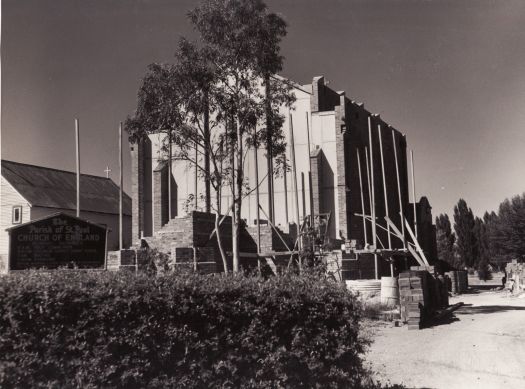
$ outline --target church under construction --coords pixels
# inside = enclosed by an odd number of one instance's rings
[[[381,117],[368,111],[362,103],[358,103],[347,97],[344,91],[335,91],[328,86],[323,77],[314,77],[311,84],[304,85],[292,84],[296,100],[292,109],[283,108],[282,113],[286,119],[283,126],[287,146],[286,159],[294,162],[295,167],[278,176],[268,175],[268,165],[264,149],[258,151],[259,203],[253,191],[243,199],[242,217],[246,222],[247,237],[253,237],[259,204],[263,251],[293,250],[293,237],[305,220],[311,220],[317,227],[322,226],[322,238],[330,249],[340,250],[343,244],[341,273],[342,279],[367,279],[390,275],[404,270],[409,262],[415,264],[410,255],[389,255],[408,252],[407,248],[418,246],[407,242],[406,224],[410,224],[419,242],[424,242],[419,247],[420,257],[426,257],[425,262],[435,260],[435,235],[428,200],[410,203],[406,137]],[[203,212],[205,203],[199,199],[204,190],[204,183],[189,162],[172,160],[170,190],[168,191],[168,167],[160,150],[161,140],[158,135],[150,135],[149,140],[132,145],[132,189],[133,239],[138,242],[142,237],[152,246],[171,253],[178,262],[185,254],[183,248],[198,248],[207,258],[204,262],[212,267],[216,261],[218,271],[220,263],[211,239],[214,216]],[[247,155],[244,171],[246,181],[251,188],[255,187],[255,152]],[[227,214],[232,200],[225,191],[222,196],[222,214]],[[241,252],[254,252],[253,245],[241,240]],[[385,250],[386,256],[377,255],[377,250]],[[225,239],[232,236],[225,226]],[[171,196],[171,208],[169,204],[169,192]]]

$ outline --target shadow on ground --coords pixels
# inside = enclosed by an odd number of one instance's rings
[[[477,294],[489,291],[501,291],[502,289],[502,285],[473,285],[475,286],[470,286],[468,290],[465,292],[462,293],[464,294]]]
[[[487,314],[504,312],[511,311],[525,311],[525,306],[520,306],[498,305],[490,305],[474,306],[471,304],[465,304],[454,313],[458,315],[483,314]]]
[[[451,324],[461,320],[461,316],[465,315],[482,314],[488,314],[505,312],[514,311],[525,311],[525,306],[492,305],[476,306],[471,305],[473,304],[465,304],[449,315],[439,319],[437,319],[426,325],[425,324],[425,328],[430,328],[438,326]]]
[[[433,320],[432,322],[428,323],[423,327],[426,328],[431,328],[443,325],[448,325],[461,320],[458,318],[453,314],[452,314],[442,318]]]

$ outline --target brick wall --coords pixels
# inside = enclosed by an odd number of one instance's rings
[[[351,157],[346,150],[347,140],[346,142],[347,135],[346,112],[345,93],[340,91],[339,96],[340,100],[339,105],[335,107],[335,120],[336,142],[337,168],[337,175],[336,184],[337,182],[338,214],[336,216],[339,220],[339,231],[336,232],[336,236],[344,240],[349,238],[348,231],[348,213],[349,209],[348,205],[347,196],[348,183],[346,172],[346,159]]]
[[[153,228],[154,232],[159,231],[163,225],[169,221],[168,216],[168,190],[167,186],[168,174],[168,167],[167,163],[160,163],[153,172]]]
[[[322,175],[323,165],[322,151],[319,147],[318,149],[313,150],[310,157],[311,161],[312,191],[313,207],[313,211],[314,215],[320,214],[322,211],[322,192],[323,184]]]
[[[135,144],[131,144],[131,187],[132,209],[132,242],[140,239],[142,231],[146,236],[151,234],[151,225],[148,225],[151,219],[149,215],[151,211],[150,195],[147,193],[148,189],[149,178],[151,170],[151,143],[148,138]]]
[[[325,85],[325,80],[323,76],[313,77],[312,85],[311,106],[311,112],[329,111],[333,110],[335,106],[339,105],[339,97],[338,93],[334,91]]]
[[[278,230],[284,242],[270,225],[261,225],[260,231],[261,241],[261,253],[272,251],[288,251],[288,248],[293,249],[294,244],[294,240],[289,233],[287,234],[280,230]],[[247,226],[246,230],[255,244],[255,248],[256,250],[257,236],[257,226]],[[286,244],[285,246],[284,241]]]

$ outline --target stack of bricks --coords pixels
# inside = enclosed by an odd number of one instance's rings
[[[427,284],[429,273],[425,271],[407,271],[399,274],[399,280],[400,301],[401,309],[401,317],[404,322],[407,322],[409,330],[422,328],[423,323],[426,318],[426,312],[425,307],[429,305],[428,285]]]
[[[408,322],[408,329],[419,329],[439,310],[448,307],[448,292],[447,283],[444,277],[435,273],[433,266],[426,266],[424,267],[412,267],[413,270],[400,273],[399,278],[400,303],[401,307],[401,317],[403,321]]]
[[[454,294],[460,294],[466,292],[468,289],[468,275],[466,271],[452,271],[445,273],[448,283],[448,290]]]
[[[434,266],[411,266],[410,269],[414,271],[426,271],[429,273],[426,278],[428,286],[427,290],[428,300],[426,306],[427,311],[434,311],[437,309],[446,308],[448,305],[448,288],[446,279],[442,276],[439,276]]]
[[[427,271],[431,274],[435,274],[435,267],[433,266],[412,266],[411,265],[410,270],[415,271]]]
[[[525,263],[518,263],[517,260],[514,260],[506,265],[507,281],[507,285],[511,290],[512,293],[515,294],[522,292],[525,288]]]

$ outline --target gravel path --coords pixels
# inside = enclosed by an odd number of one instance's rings
[[[462,295],[451,299],[450,305],[461,301],[466,304],[456,311],[451,319],[436,326],[418,331],[408,331],[406,327],[377,326],[372,329],[374,341],[366,357],[367,363],[376,373],[376,378],[383,382],[403,384],[411,388],[474,389],[515,389],[525,389],[525,298],[510,297],[504,292],[482,292],[478,294]]]

